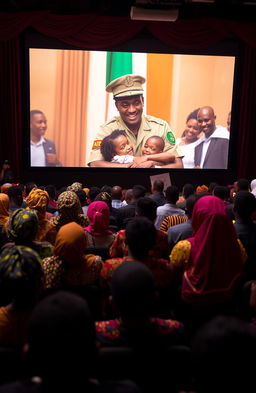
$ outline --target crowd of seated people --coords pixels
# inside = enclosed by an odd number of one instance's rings
[[[249,180],[240,178],[230,186],[213,183],[201,185],[185,184],[181,191],[174,185],[164,190],[158,179],[149,191],[143,185],[132,185],[127,191],[118,185],[98,187],[75,182],[58,190],[54,185],[37,186],[34,182],[1,188],[0,198],[0,362],[8,364],[1,349],[12,351],[24,360],[24,373],[22,377],[13,363],[13,375],[4,376],[0,373],[0,392],[42,392],[80,390],[91,392],[148,392],[165,389],[175,393],[182,390],[206,393],[218,390],[228,392],[239,391],[235,383],[228,385],[228,377],[222,381],[218,374],[213,384],[207,382],[215,378],[211,367],[204,371],[211,359],[211,350],[215,346],[214,358],[235,359],[236,367],[241,366],[240,384],[243,378],[249,378],[241,357],[243,347],[254,348],[256,340],[256,198]],[[194,356],[202,369],[195,369]],[[57,362],[62,368],[62,373],[58,372]],[[246,381],[244,392],[250,387]],[[147,372],[141,370],[143,362]]]

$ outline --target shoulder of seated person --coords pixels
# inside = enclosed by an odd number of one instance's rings
[[[155,117],[150,115],[145,115],[146,120],[149,122],[153,122],[158,124],[165,125],[166,123],[166,121],[160,118]]]

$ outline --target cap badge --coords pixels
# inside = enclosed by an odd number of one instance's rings
[[[134,83],[133,79],[129,74],[125,79],[125,86],[130,87],[134,85]]]

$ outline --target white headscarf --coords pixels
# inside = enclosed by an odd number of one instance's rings
[[[251,185],[251,192],[256,198],[256,179],[253,179],[251,182],[250,187]]]

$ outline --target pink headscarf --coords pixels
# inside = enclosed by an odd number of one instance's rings
[[[236,233],[231,220],[226,213],[224,202],[220,199],[214,196],[206,196],[199,199],[195,204],[192,216],[192,224],[194,235],[192,238],[187,239],[191,244],[190,258],[183,276],[182,291],[182,299],[189,303],[201,305],[228,301],[232,296],[236,288],[243,269],[243,263]]]
[[[99,236],[100,235],[104,235],[112,233],[109,229],[109,221],[110,211],[108,206],[106,202],[100,201],[95,201],[90,204],[87,211],[87,215],[91,224],[84,229],[93,235]]]

